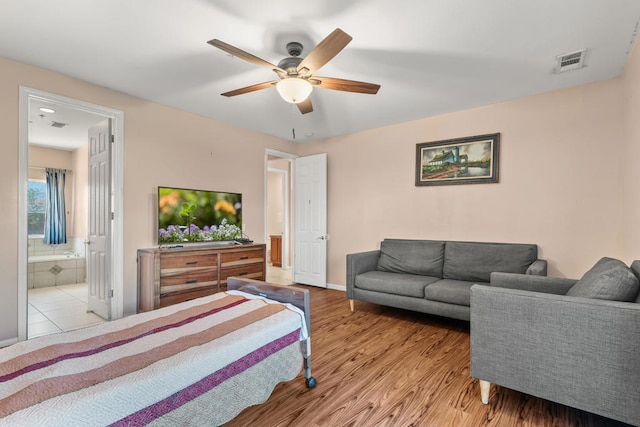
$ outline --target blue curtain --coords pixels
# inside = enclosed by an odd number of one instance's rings
[[[66,229],[65,200],[65,191],[64,193],[65,184],[66,170],[60,169],[46,168],[46,210],[44,235],[44,242],[47,244],[62,244],[67,243]]]

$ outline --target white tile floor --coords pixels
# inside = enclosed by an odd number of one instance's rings
[[[87,311],[88,286],[85,282],[76,284],[62,285],[52,287],[29,289],[28,294],[28,339],[49,334],[77,329],[104,322],[105,320],[93,313]]]
[[[267,270],[266,281],[275,284],[286,285],[290,285],[293,283],[291,277],[291,270],[286,270],[279,267],[273,267],[269,262],[267,265]]]

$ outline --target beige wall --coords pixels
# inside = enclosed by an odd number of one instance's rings
[[[267,235],[277,235],[282,234],[283,228],[283,191],[282,193],[283,174],[276,172],[269,172],[268,177],[267,192],[268,196],[267,211]]]
[[[0,157],[0,186],[3,202],[0,206],[0,231],[4,243],[0,252],[0,296],[0,342],[17,337],[17,282],[18,166],[19,86],[24,86],[123,111],[125,116],[124,167],[124,284],[125,314],[136,312],[136,249],[156,245],[156,193],[158,185],[165,185],[222,190],[243,193],[245,231],[258,242],[264,234],[264,157],[266,148],[295,153],[297,147],[291,143],[157,104],[58,74],[9,60],[0,57],[0,138],[4,155]]]
[[[619,257],[628,260],[639,255],[624,251],[622,166],[626,139],[622,125],[624,85],[620,78],[608,81],[487,106],[341,137],[301,147],[301,154],[328,152],[328,177],[329,283],[345,284],[345,256],[349,253],[379,248],[379,241],[386,237],[535,243],[539,245],[541,257],[549,260],[549,275],[579,277],[601,256]],[[500,182],[496,184],[415,187],[415,155],[416,143],[483,134],[501,132],[500,163]]]
[[[625,200],[624,211],[625,215],[624,228],[626,253],[628,258],[640,259],[640,193],[638,189],[640,182],[640,168],[637,163],[640,157],[640,49],[637,41],[623,73],[625,109],[624,125],[627,133],[623,146],[624,193]]]
[[[0,251],[0,269],[3,273],[0,277],[0,330],[0,341],[17,337],[17,291],[18,271],[17,264],[18,260],[17,245],[18,224],[17,220],[18,206],[18,90],[14,76],[10,76],[14,84],[6,84],[5,77],[5,61],[0,59],[0,131],[3,156],[0,156],[0,192],[3,201],[0,205],[0,233],[3,237],[4,243]]]
[[[29,162],[29,179],[46,180],[46,175],[45,168],[72,169],[72,152],[67,150],[62,150],[30,145],[28,150]]]
[[[282,234],[284,225],[283,220],[285,216],[283,210],[283,180],[286,174],[282,172],[268,172],[268,186],[267,190],[268,194],[267,213],[267,235],[278,234]],[[268,161],[268,167],[281,171],[289,171],[289,159],[276,159]]]
[[[89,206],[88,189],[88,153],[89,145],[86,144],[72,151],[72,167],[73,173],[71,176],[73,184],[74,194],[73,204],[71,208],[71,223],[73,227],[71,231],[71,237],[82,239],[88,238],[88,210]]]

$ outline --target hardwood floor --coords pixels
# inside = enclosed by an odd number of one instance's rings
[[[309,287],[311,296],[312,344],[312,374],[319,381],[316,389],[307,389],[302,374],[292,381],[278,385],[267,402],[247,409],[226,425],[231,426],[495,426],[622,426],[626,425],[605,418],[496,386],[492,387],[489,406],[481,404],[478,381],[469,377],[469,323],[358,302],[355,313],[351,313],[344,292]]]

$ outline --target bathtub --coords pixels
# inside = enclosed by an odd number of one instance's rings
[[[69,259],[85,259],[78,254],[72,254],[70,255],[44,255],[32,256],[28,257],[28,263],[33,263],[53,261],[61,261]]]
[[[82,283],[86,281],[86,262],[85,257],[77,254],[58,254],[56,255],[34,255],[28,257],[28,264],[27,279],[29,288],[38,288],[77,283]]]

